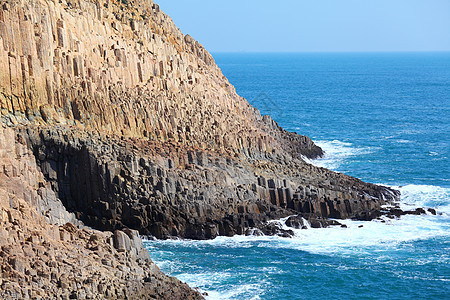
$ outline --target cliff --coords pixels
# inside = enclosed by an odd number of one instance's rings
[[[188,35],[184,36],[167,16],[151,1],[105,1],[82,0],[58,1],[0,1],[3,8],[0,18],[0,65],[5,66],[0,72],[0,110],[8,124],[22,123],[80,125],[85,128],[127,137],[135,137],[161,141],[169,141],[205,149],[243,153],[248,156],[258,156],[284,149],[294,154],[304,151],[306,155],[313,157],[320,155],[321,151],[306,137],[288,135],[268,118],[263,119],[257,111],[235,93],[234,89],[222,74],[209,53]]]
[[[277,233],[265,225],[268,220],[297,214],[320,226],[326,226],[329,218],[348,218],[366,216],[398,198],[398,193],[385,187],[370,184],[351,177],[307,164],[301,157],[315,158],[324,154],[308,137],[287,132],[268,116],[263,116],[244,99],[238,96],[206,50],[189,35],[183,35],[153,1],[75,0],[0,0],[0,64],[0,115],[2,134],[9,139],[2,146],[0,153],[25,153],[25,156],[0,155],[0,178],[9,178],[16,172],[8,166],[20,165],[24,159],[33,172],[25,178],[6,179],[0,186],[6,191],[0,197],[18,199],[47,221],[40,230],[69,222],[111,232],[119,230],[143,234],[163,238],[174,236],[197,239],[207,239],[222,235],[246,234],[258,227],[267,233]],[[75,243],[93,235],[70,226]],[[103,232],[102,242],[108,251],[118,251],[117,244],[106,246],[115,237]],[[146,291],[144,276],[141,270],[134,283],[139,291]],[[176,283],[173,293],[187,293],[193,297],[200,296]],[[170,280],[155,271],[148,271],[162,282]],[[61,243],[56,236],[50,243],[56,250]],[[117,287],[124,277],[117,275]],[[119,265],[125,262],[116,257]],[[104,271],[105,277],[112,275]]]
[[[148,299],[152,298],[167,299],[201,299],[201,295],[176,279],[165,276],[151,260],[148,252],[144,247],[137,231],[127,229],[110,232],[102,232],[83,227],[78,228],[71,223],[79,223],[72,214],[68,213],[57,198],[37,166],[33,155],[24,142],[14,134],[14,130],[0,126],[0,270],[0,299]]]

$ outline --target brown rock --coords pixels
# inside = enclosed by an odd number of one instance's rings
[[[24,259],[20,257],[15,256],[9,259],[9,261],[10,265],[12,266],[14,270],[20,273],[24,273],[25,269],[25,261]]]
[[[131,249],[131,243],[130,239],[127,234],[126,235],[123,231],[117,230],[114,233],[114,245],[118,252],[123,252],[132,250]]]

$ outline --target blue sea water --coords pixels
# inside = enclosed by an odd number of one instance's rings
[[[392,186],[401,190],[403,208],[434,207],[440,215],[405,216],[398,220],[363,222],[344,220],[349,228],[336,228],[297,230],[295,238],[263,237],[220,237],[210,241],[149,241],[145,243],[153,259],[163,271],[207,292],[211,299],[449,299],[450,291],[450,53],[345,53],[339,54],[214,54],[216,62],[239,93],[264,114],[270,114],[285,129],[309,136],[326,151],[326,156],[311,163],[354,176],[366,181]]]

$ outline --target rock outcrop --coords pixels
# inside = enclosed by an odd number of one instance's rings
[[[159,238],[179,237],[197,239],[209,239],[221,235],[259,233],[274,234],[278,231],[266,221],[293,215],[290,225],[302,227],[304,218],[317,226],[331,224],[330,218],[361,218],[374,215],[385,204],[398,199],[398,192],[308,164],[301,157],[318,158],[324,152],[307,137],[285,131],[268,116],[263,116],[244,99],[238,96],[206,50],[189,35],[184,35],[152,0],[0,0],[0,82],[0,197],[2,205],[0,256],[4,263],[0,277],[3,295],[12,296],[17,283],[28,287],[18,297],[46,296],[82,298],[98,294],[109,298],[142,297],[193,299],[202,296],[179,282],[160,273],[142,248],[138,233]],[[55,270],[71,269],[78,276],[66,280]],[[83,257],[83,263],[75,263],[75,257]]]
[[[249,227],[262,227],[268,220],[300,213],[308,219],[320,217],[331,218],[346,218],[379,209],[387,200],[396,198],[397,194],[387,188],[365,183],[354,178],[310,165],[298,160],[244,160],[210,151],[167,143],[103,135],[94,131],[87,132],[55,126],[49,128],[29,126],[25,128],[16,128],[19,137],[25,141],[32,150],[47,181],[67,208],[85,223],[102,230],[113,230],[127,227],[139,230],[141,234],[164,238],[172,236],[196,239],[209,239],[221,235],[244,234]]]
[[[102,232],[83,227],[79,228],[72,223],[63,223],[69,220],[80,225],[74,216],[66,211],[51,189],[36,165],[34,157],[20,138],[15,135],[12,129],[0,126],[0,299],[148,299],[152,298],[163,299],[202,299],[201,295],[176,279],[164,275],[150,259],[149,252],[145,249],[137,231],[126,228],[112,232]]]

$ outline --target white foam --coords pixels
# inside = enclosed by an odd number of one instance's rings
[[[347,225],[347,229],[336,226],[329,228],[324,228],[303,230],[290,228],[285,225],[287,218],[283,218],[275,222],[283,229],[290,229],[294,231],[295,237],[291,239],[276,237],[261,236],[255,237],[251,236],[219,237],[214,240],[205,242],[217,246],[232,248],[243,248],[255,246],[255,242],[266,246],[280,248],[291,248],[317,254],[336,255],[346,255],[365,254],[375,251],[382,251],[394,248],[402,243],[439,237],[450,237],[450,213],[449,209],[450,199],[450,189],[441,187],[422,185],[408,185],[401,187],[396,187],[402,192],[401,201],[401,209],[409,210],[419,207],[431,207],[437,210],[438,215],[409,215],[403,216],[399,219],[381,218],[385,221],[375,220],[370,222],[346,220],[338,220],[343,224]]]
[[[187,283],[192,287],[205,287],[203,288],[197,288],[201,293],[205,292],[208,294],[205,298],[209,300],[230,299],[261,299],[258,295],[264,293],[264,285],[269,283],[262,281],[258,283],[241,284],[237,282],[231,286],[225,285],[224,288],[213,291],[204,286],[206,282],[206,286],[213,286],[217,287],[223,285],[227,280],[236,276],[236,273],[222,272],[205,272],[200,274],[183,273],[176,276],[180,280]]]
[[[283,218],[277,221],[270,221],[279,223],[280,227],[284,229],[290,229],[294,231],[295,237],[291,239],[269,236],[247,236],[221,237],[211,240],[195,242],[187,241],[167,241],[173,243],[188,243],[192,246],[199,245],[206,245],[230,248],[248,248],[253,247],[259,243],[272,245],[274,247],[298,249],[312,253],[337,255],[361,252],[369,252],[375,249],[384,250],[394,247],[400,243],[437,237],[450,237],[450,188],[422,185],[409,185],[397,188],[401,190],[401,209],[409,210],[419,207],[433,207],[439,214],[435,216],[430,213],[426,215],[409,215],[403,216],[399,219],[391,219],[384,217],[384,222],[376,220],[370,222],[346,220],[338,220],[343,224],[347,225],[348,229],[337,226],[329,228],[309,229],[305,230],[288,228],[285,224],[287,218]]]
[[[205,273],[198,274],[184,273],[177,275],[177,278],[185,282],[189,282],[190,286],[196,287],[198,286],[202,286],[206,281],[210,285],[217,285],[226,280],[234,276],[232,275],[235,275],[227,272],[203,272]]]
[[[302,230],[289,228],[295,232],[295,238],[288,238],[261,236],[249,236],[219,237],[209,243],[222,247],[233,248],[245,248],[251,246],[291,249],[302,250],[313,254],[330,255],[334,256],[365,255],[378,251],[383,251],[395,249],[403,243],[439,237],[450,237],[450,225],[448,216],[441,216],[423,215],[419,216],[411,215],[407,215],[397,219],[384,218],[385,223],[379,221],[363,222],[365,221],[338,220],[349,228],[343,228],[336,226],[329,228],[323,228]],[[283,222],[286,220],[280,220],[281,226],[284,228]]]
[[[368,154],[373,152],[379,148],[373,147],[355,147],[352,143],[344,142],[338,140],[326,141],[322,140],[314,141],[316,145],[322,148],[325,153],[324,157],[319,159],[311,160],[306,161],[317,166],[327,168],[333,170],[338,170],[340,166],[342,166],[348,158]]]
[[[410,143],[414,143],[410,140],[403,139],[399,139],[395,141],[398,143],[403,144]]]
[[[418,207],[422,207],[433,208],[440,212],[450,215],[450,188],[445,188],[436,186],[426,185],[414,185],[399,186],[392,187],[401,191],[401,200],[400,205],[402,209],[410,209]]]
[[[450,215],[448,208],[450,202],[449,189],[435,186],[417,185],[398,187],[402,193],[402,209],[412,209],[416,207],[432,207],[443,214],[433,215],[409,215],[403,216],[399,219],[391,219],[383,217],[384,222],[377,220],[367,222],[363,221],[339,220],[340,223],[345,224],[347,228],[336,226],[328,228],[309,229],[305,230],[288,228],[285,223],[288,218],[283,218],[277,221],[270,221],[278,223],[281,228],[294,230],[295,236],[291,238],[284,238],[276,236],[242,236],[226,237],[220,236],[213,240],[201,241],[174,240],[170,241],[158,241],[158,243],[174,243],[178,245],[202,249],[206,246],[217,247],[228,249],[233,248],[244,249],[252,247],[278,249],[290,249],[304,251],[312,254],[378,260],[382,263],[389,255],[384,253],[401,250],[413,241],[441,238],[448,241],[450,237]],[[176,277],[194,287],[201,287],[199,291],[208,293],[207,299],[211,300],[222,299],[260,299],[259,295],[263,295],[265,286],[270,284],[263,281],[253,282],[236,282],[230,285],[225,282],[233,282],[236,274],[229,270],[217,272],[190,273],[185,271],[177,263],[171,264],[167,259],[163,261],[155,261],[157,265],[162,266],[171,273],[180,273]],[[274,266],[264,266],[265,273],[277,273],[281,270]],[[418,259],[417,264],[425,264],[428,262]],[[442,263],[448,263],[448,259],[443,257]],[[152,251],[151,242],[147,242],[151,245],[145,245]],[[338,268],[350,268],[344,265]],[[221,288],[212,290],[212,286]],[[445,279],[438,279],[444,281],[449,280]]]
[[[312,228],[310,224],[306,219],[302,217],[302,220],[304,225],[307,229],[311,229]]]
[[[213,300],[242,299],[246,299],[255,300],[260,299],[258,294],[262,294],[264,291],[263,284],[245,284],[241,285],[237,285],[232,288],[225,291],[220,291],[208,292],[208,296],[204,298],[209,300]]]
[[[404,216],[399,220],[385,219],[386,224],[377,221],[369,222],[360,222],[345,220],[340,222],[345,224],[350,228],[335,228],[303,230],[294,230],[297,236],[292,242],[290,247],[314,253],[350,253],[357,248],[361,251],[368,247],[389,247],[404,242],[420,239],[425,239],[440,236],[450,236],[450,189],[441,187],[426,185],[393,186],[401,192],[401,200],[400,205],[403,210],[410,210],[418,207],[433,208],[441,215],[433,216],[431,214],[419,216],[412,215]],[[334,170],[338,170],[349,159],[374,152],[378,148],[362,147],[356,147],[350,143],[335,140],[331,141],[315,141],[325,152],[326,157],[308,162],[318,166]],[[406,142],[405,139],[398,142]],[[360,224],[364,227],[359,228]],[[279,221],[283,223],[284,219]]]
[[[437,217],[431,214],[417,216],[413,215],[403,216],[399,219],[383,218],[384,222],[376,220],[370,222],[346,220],[338,220],[349,228],[334,227],[321,229],[294,230],[296,236],[288,246],[313,253],[330,254],[347,254],[362,251],[385,250],[401,243],[438,237],[450,237],[450,189],[435,186],[423,185],[407,185],[399,188],[401,192],[401,208],[405,210],[420,207],[433,207],[438,213]],[[280,224],[285,222],[285,218],[280,220]]]

